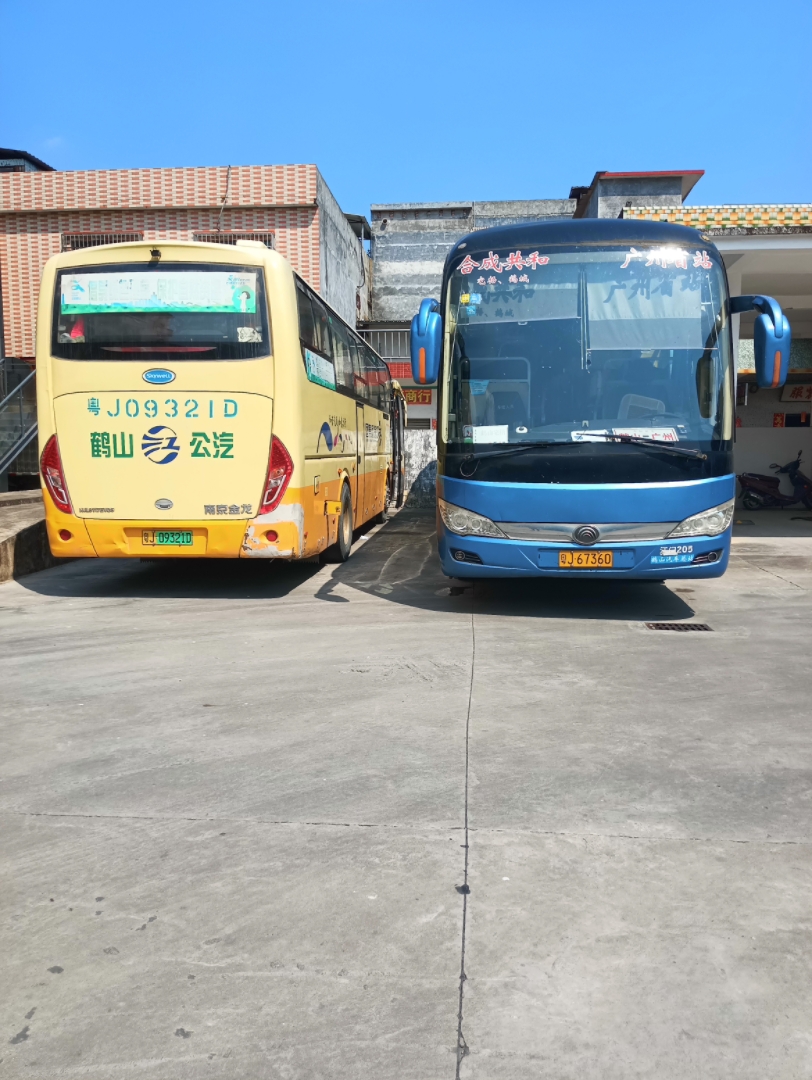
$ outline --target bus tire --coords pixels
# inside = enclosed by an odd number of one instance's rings
[[[338,537],[337,542],[326,549],[323,554],[323,561],[330,563],[342,563],[347,561],[351,554],[353,534],[353,523],[352,500],[349,485],[345,483],[342,488],[341,499],[341,510],[338,522]]]

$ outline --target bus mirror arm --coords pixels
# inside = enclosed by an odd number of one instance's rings
[[[788,373],[791,344],[791,328],[777,301],[773,298],[761,295],[744,295],[730,298],[730,313],[734,314],[752,310],[761,312],[755,319],[753,340],[754,348],[755,369],[758,385],[762,388],[777,388],[784,385]]]
[[[776,337],[780,339],[783,335],[783,327],[784,319],[782,310],[777,301],[770,297],[759,295],[744,295],[730,298],[730,310],[732,314],[753,310],[757,310],[764,314],[770,314]]]
[[[418,331],[421,335],[425,335],[427,331],[428,321],[429,315],[434,312],[440,312],[439,303],[431,298],[422,300],[417,317],[418,321]]]

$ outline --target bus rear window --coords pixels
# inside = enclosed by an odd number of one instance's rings
[[[141,264],[104,265],[61,270],[57,276],[52,339],[52,354],[63,359],[122,361],[243,360],[271,353],[262,268],[216,264]]]

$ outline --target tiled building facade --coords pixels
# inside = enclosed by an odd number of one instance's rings
[[[0,175],[0,270],[5,356],[33,359],[38,289],[42,268],[49,257],[85,236],[191,240],[200,234],[226,232],[273,234],[274,247],[290,260],[295,270],[325,297],[347,321],[355,322],[358,289],[363,287],[363,249],[314,164],[134,170],[11,173]]]

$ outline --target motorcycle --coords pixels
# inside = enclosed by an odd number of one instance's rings
[[[802,451],[799,451],[797,458],[783,466],[773,463],[769,466],[779,475],[771,476],[765,474],[743,473],[737,476],[742,489],[742,503],[745,508],[752,510],[775,506],[788,507],[800,502],[808,509],[812,509],[812,481],[800,471]],[[789,496],[779,490],[781,473],[787,475],[793,486],[793,493]]]

